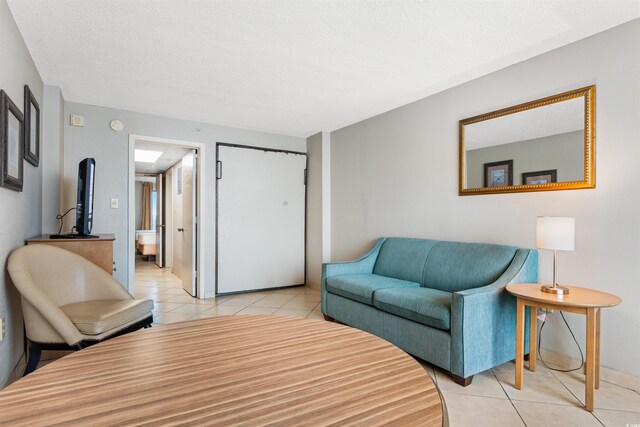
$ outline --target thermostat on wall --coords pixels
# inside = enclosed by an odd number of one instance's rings
[[[119,120],[112,120],[110,123],[110,127],[113,131],[117,131],[118,132],[123,130],[124,128],[124,124]]]

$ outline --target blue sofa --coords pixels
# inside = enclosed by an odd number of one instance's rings
[[[369,252],[357,260],[324,264],[322,274],[322,310],[327,320],[334,320],[371,333],[389,341],[412,355],[449,371],[456,382],[465,386],[471,383],[473,375],[514,359],[515,347],[516,300],[504,288],[510,283],[537,283],[538,257],[536,250],[499,245],[402,238],[380,238]],[[528,353],[528,332],[524,352]]]

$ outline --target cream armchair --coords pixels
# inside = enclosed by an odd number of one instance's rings
[[[110,275],[81,256],[53,246],[36,244],[22,247],[14,251],[9,258],[8,270],[14,284],[20,293],[29,351],[29,357],[24,376],[36,369],[42,350],[80,349],[97,342],[151,325],[153,304],[152,300],[136,300]]]

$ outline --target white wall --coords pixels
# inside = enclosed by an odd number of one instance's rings
[[[207,143],[206,165],[207,171],[207,210],[210,214],[208,230],[215,230],[215,142],[222,142],[299,151],[306,151],[306,142],[304,138],[293,137],[174,119],[146,114],[75,103],[65,102],[64,164],[64,205],[69,207],[75,205],[75,191],[78,162],[86,157],[94,157],[96,161],[96,171],[93,233],[114,233],[116,237],[114,245],[114,258],[117,270],[113,274],[122,284],[126,284],[128,276],[127,265],[128,179],[128,139],[131,134]],[[214,291],[215,265],[215,240],[212,233],[211,238],[206,240],[204,251],[208,260],[203,267],[207,276],[206,290]],[[69,114],[79,114],[85,116],[85,127],[71,127],[68,120]],[[110,121],[117,118],[125,124],[123,132],[114,132],[109,127]],[[119,199],[119,209],[109,209],[112,196]]]
[[[24,161],[24,184],[22,193],[0,187],[0,260],[2,265],[6,267],[6,261],[11,251],[18,247],[23,246],[27,238],[41,234],[42,230],[42,153],[47,151],[47,140],[41,140],[41,167],[35,167]],[[23,90],[25,84],[29,85],[41,108],[41,117],[47,113],[43,100],[44,86],[5,1],[0,0],[0,88],[4,90],[21,111],[23,111]],[[11,379],[12,372],[23,352],[23,321],[19,294],[11,282],[6,271],[0,275],[0,316],[6,319],[6,336],[0,343],[0,388]]]
[[[604,310],[602,321],[602,365],[640,377],[638,330],[640,326],[640,290],[638,261],[640,257],[640,194],[636,189],[640,162],[640,54],[640,19],[631,22],[340,130],[331,133],[332,225],[332,250],[334,260],[349,259],[363,253],[378,236],[412,236],[447,240],[501,243],[527,247],[534,246],[535,218],[540,215],[576,217],[576,251],[559,253],[559,281],[610,292],[624,298],[622,306]],[[591,84],[596,84],[596,188],[589,190],[468,196],[458,197],[458,120]],[[544,330],[544,347],[577,357],[577,352],[556,314]],[[548,282],[551,275],[551,259],[548,251],[540,251],[540,280]],[[584,349],[584,318],[569,314],[569,320]]]

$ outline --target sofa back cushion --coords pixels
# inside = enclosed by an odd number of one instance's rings
[[[377,258],[373,273],[378,275],[390,277],[413,282],[423,283],[423,277],[425,264],[431,250],[439,241],[433,240],[410,238],[387,238],[381,248]]]
[[[490,244],[452,242],[422,239],[404,238],[387,238],[382,246],[374,267],[374,274],[420,283],[421,286],[448,292],[456,292],[488,285],[498,279],[509,266],[517,251],[518,247]]]
[[[488,244],[449,242],[440,241],[431,251],[426,263],[423,278],[421,282],[423,286],[448,292],[456,292],[488,285],[498,279],[508,267],[513,259],[518,248],[509,246]]]

